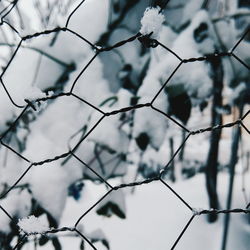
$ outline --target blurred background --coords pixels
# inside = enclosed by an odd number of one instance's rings
[[[89,0],[1,0],[0,5],[0,140],[0,249],[13,249],[19,241],[24,240],[14,249],[35,250],[85,249],[140,250],[165,249],[248,250],[250,245],[250,213],[210,213],[195,217],[179,241],[176,241],[193,214],[206,209],[228,210],[236,208],[249,209],[250,195],[249,187],[250,143],[249,137],[250,77],[250,33],[249,29],[250,11],[250,2],[246,0]],[[74,231],[33,235],[23,238],[19,222],[31,215],[37,216],[39,222],[29,225],[27,233],[38,232],[42,225],[46,228],[73,227],[77,221],[77,228],[86,238],[82,238]],[[154,33],[144,34],[142,30],[153,27]],[[136,105],[145,107],[121,110]],[[125,185],[115,191],[111,187]],[[110,112],[116,112],[108,117],[103,115]],[[152,103],[148,108],[145,103]]]

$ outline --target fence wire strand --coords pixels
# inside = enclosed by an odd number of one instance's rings
[[[244,123],[245,119],[250,116],[250,109],[238,120],[224,124],[193,130],[189,129],[174,118],[154,106],[155,101],[163,91],[166,86],[183,64],[201,61],[207,61],[219,57],[233,57],[242,65],[250,71],[250,67],[246,63],[235,54],[235,50],[240,44],[249,32],[249,28],[236,43],[231,50],[195,58],[182,58],[175,52],[159,41],[138,33],[109,47],[101,47],[97,46],[87,39],[73,30],[69,28],[70,20],[77,11],[83,5],[85,1],[81,1],[69,15],[64,27],[57,27],[53,29],[43,31],[21,37],[20,33],[10,24],[8,20],[5,20],[14,9],[19,0],[14,0],[7,5],[0,13],[0,25],[7,25],[21,38],[17,45],[12,44],[11,47],[16,47],[8,62],[0,75],[0,82],[9,99],[14,106],[22,110],[20,114],[5,131],[0,136],[0,142],[2,146],[10,150],[25,161],[30,164],[29,166],[11,187],[9,187],[0,198],[1,201],[10,191],[17,187],[20,182],[33,167],[40,167],[45,164],[53,162],[63,158],[72,157],[86,167],[100,179],[100,181],[106,184],[109,190],[93,205],[77,219],[73,227],[64,227],[50,230],[42,233],[42,235],[47,235],[56,234],[60,232],[74,232],[85,241],[94,249],[97,249],[87,236],[78,229],[78,225],[86,215],[90,212],[106,197],[112,192],[120,189],[145,185],[157,181],[161,182],[174,196],[182,202],[191,213],[190,218],[182,230],[173,244],[171,250],[175,249],[182,237],[188,229],[195,217],[207,214],[231,214],[235,213],[246,214],[250,214],[250,203],[244,208],[239,208],[223,210],[209,209],[196,210],[171,187],[163,178],[163,176],[179,152],[184,146],[189,138],[197,134],[239,126],[249,134],[250,132]],[[74,152],[80,145],[95,129],[106,117],[113,116],[130,111],[140,109],[146,109],[148,108],[157,112],[173,122],[180,128],[188,133],[183,142],[175,152],[169,161],[157,176],[139,181],[125,183],[115,186],[111,185],[108,180],[104,178],[74,153]],[[82,98],[73,92],[78,81],[100,53],[107,53],[135,40],[139,40],[144,46],[154,48],[159,46],[166,50],[179,60],[179,63],[172,73],[167,79],[150,102],[134,105],[109,112],[102,111],[102,107],[93,104]],[[20,49],[24,47],[23,42],[27,40],[38,39],[43,36],[59,32],[66,32],[81,39],[83,43],[88,44],[95,52],[93,56],[80,72],[73,82],[70,91],[66,93],[62,92],[49,96],[31,101],[26,100],[27,106],[17,104],[11,95],[6,85],[3,80],[5,74]],[[74,147],[67,152],[49,159],[45,159],[38,162],[33,162],[25,157],[3,141],[17,126],[20,119],[22,118],[26,111],[32,109],[36,111],[34,104],[56,99],[60,98],[65,96],[70,96],[76,99],[98,111],[102,116],[96,123],[81,139]],[[41,233],[35,232],[29,234],[21,231],[19,240],[13,249],[18,249],[23,243],[27,241],[30,235],[41,235]],[[65,67],[69,67],[69,65],[49,55],[44,52],[40,51],[42,55],[48,56]],[[9,212],[0,204],[0,209],[9,219],[14,220]]]

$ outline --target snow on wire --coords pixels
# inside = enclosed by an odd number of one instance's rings
[[[157,99],[182,64],[190,63],[198,61],[208,61],[215,58],[222,57],[233,57],[250,71],[250,67],[245,63],[235,54],[235,50],[250,31],[250,29],[243,35],[231,50],[220,53],[216,53],[201,57],[187,58],[182,58],[175,52],[159,41],[151,34],[147,34],[147,27],[142,28],[142,35],[140,32],[129,38],[121,41],[109,47],[101,47],[97,46],[87,39],[68,27],[71,18],[85,1],[83,0],[79,4],[69,15],[64,27],[60,27],[31,34],[22,37],[16,29],[9,23],[5,19],[8,15],[15,7],[18,1],[10,2],[10,7],[8,11],[2,15],[0,25],[7,25],[21,38],[13,54],[0,75],[1,84],[12,104],[18,108],[22,109],[21,113],[16,119],[0,137],[1,145],[7,148],[30,164],[26,171],[20,177],[0,198],[6,197],[9,192],[17,187],[20,182],[29,171],[35,166],[39,166],[65,158],[72,157],[83,164],[91,171],[98,176],[98,178],[110,188],[108,192],[83,214],[76,221],[74,227],[66,227],[55,229],[40,225],[38,219],[33,216],[19,221],[18,225],[23,236],[22,236],[17,244],[13,249],[17,249],[26,239],[30,235],[42,235],[68,231],[74,232],[85,241],[88,242],[93,249],[97,249],[93,243],[77,228],[81,220],[105,198],[113,191],[129,187],[144,185],[157,181],[162,182],[164,186],[172,192],[191,212],[191,216],[188,222],[183,228],[178,237],[170,249],[175,249],[181,238],[192,222],[195,217],[205,214],[217,214],[222,213],[226,214],[235,213],[241,213],[250,214],[249,205],[244,209],[214,210],[198,209],[194,208],[175,191],[163,178],[164,174],[168,171],[169,167],[176,156],[190,137],[196,134],[223,129],[229,127],[238,126],[249,134],[250,132],[244,123],[245,119],[250,116],[250,110],[240,118],[234,122],[193,130],[189,129],[172,117],[157,108],[154,104]],[[148,109],[148,108],[160,113],[173,122],[187,133],[185,140],[175,152],[173,156],[157,176],[140,181],[131,182],[114,186],[112,185],[94,170],[79,159],[74,152],[90,133],[92,133],[105,117],[112,116],[128,111],[140,109]],[[86,70],[100,53],[111,51],[135,40],[139,40],[145,47],[150,48],[161,47],[170,53],[179,60],[179,63],[171,75],[167,79],[150,102],[124,107],[120,109],[109,112],[105,111],[73,93],[76,84],[80,76],[84,74]],[[22,46],[24,41],[34,39],[39,39],[40,36],[44,36],[60,32],[67,32],[81,39],[83,43],[90,45],[95,53],[73,82],[70,91],[47,96],[42,96],[33,100],[25,99],[26,105],[21,105],[15,102],[3,80],[5,73],[11,64],[17,53]],[[23,156],[4,142],[3,139],[13,130],[28,108],[31,108],[36,111],[36,104],[63,97],[64,96],[71,96],[79,100],[99,112],[102,116],[81,140],[69,151],[51,158],[42,161],[34,162]],[[0,208],[10,220],[14,220],[10,214],[0,203]],[[146,9],[149,14],[155,15],[154,10]],[[158,20],[163,22],[163,15],[159,15]],[[143,23],[149,22],[144,18]]]

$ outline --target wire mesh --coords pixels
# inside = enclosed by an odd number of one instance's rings
[[[250,29],[248,29],[230,51],[221,52],[196,58],[182,58],[165,45],[159,41],[138,33],[109,47],[103,47],[97,46],[73,30],[69,29],[69,24],[72,17],[83,4],[86,1],[82,0],[79,4],[69,15],[64,27],[57,27],[53,29],[47,30],[22,37],[16,29],[9,22],[5,20],[8,15],[15,7],[18,1],[10,1],[8,6],[0,12],[1,18],[0,25],[7,25],[21,38],[17,46],[13,45],[15,48],[14,52],[0,75],[1,84],[5,91],[11,103],[22,111],[18,117],[12,122],[6,131],[1,134],[0,139],[1,145],[7,148],[28,163],[29,167],[26,170],[16,181],[16,182],[3,193],[0,199],[6,197],[9,192],[15,188],[18,188],[18,184],[33,167],[56,161],[60,159],[65,159],[69,157],[73,157],[84,165],[92,172],[104,183],[110,188],[103,197],[99,200],[77,219],[73,227],[64,227],[47,231],[42,233],[43,235],[54,234],[67,231],[75,233],[90,245],[93,249],[97,249],[95,245],[81,232],[77,228],[82,219],[113,191],[130,187],[134,187],[148,184],[154,182],[160,182],[169,190],[190,210],[191,215],[189,220],[182,230],[170,249],[175,249],[178,243],[196,217],[207,214],[232,214],[237,213],[250,214],[249,203],[245,208],[225,209],[221,210],[217,209],[211,209],[197,210],[190,205],[189,202],[182,198],[181,195],[172,188],[163,177],[168,170],[174,159],[181,150],[189,138],[197,134],[238,126],[241,130],[245,130],[249,136],[250,132],[244,122],[250,114],[250,110],[233,122],[192,130],[189,129],[174,118],[154,106],[155,101],[162,92],[174,75],[179,69],[181,65],[201,61],[207,61],[222,57],[233,57],[246,68],[250,70],[249,66],[235,54],[235,50],[249,33]],[[111,185],[108,180],[99,174],[86,163],[79,158],[74,152],[80,145],[96,128],[102,122],[105,117],[113,116],[130,111],[149,108],[163,115],[170,120],[187,133],[184,141],[174,153],[172,157],[158,175],[144,180],[121,184],[116,186]],[[175,69],[155,95],[150,102],[134,105],[109,112],[103,111],[101,107],[94,105],[73,92],[80,77],[92,63],[100,53],[111,51],[135,40],[139,40],[142,44],[148,48],[155,48],[159,46],[163,48],[179,60],[179,63]],[[81,39],[83,43],[90,45],[95,53],[94,55],[80,72],[78,76],[73,81],[69,92],[61,92],[57,94],[32,101],[26,100],[26,107],[15,102],[8,90],[8,88],[3,81],[3,77],[10,66],[17,53],[22,46],[24,41],[34,39],[54,33],[60,32],[66,32]],[[101,118],[96,123],[81,139],[74,147],[67,152],[48,159],[36,162],[33,162],[18,152],[3,141],[14,130],[20,120],[28,109],[30,108],[36,111],[36,104],[63,97],[64,96],[70,96],[77,99],[96,110],[101,114]],[[35,232],[30,234],[25,233],[20,237],[18,242],[13,249],[18,249],[26,240],[31,235],[41,235]],[[0,204],[0,208],[8,218],[14,221],[10,213]],[[59,60],[58,63],[68,66]]]

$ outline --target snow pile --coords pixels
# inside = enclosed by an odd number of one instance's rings
[[[20,230],[28,234],[39,233],[45,233],[45,232],[50,230],[51,229],[47,226],[49,225],[44,225],[42,220],[40,219],[42,218],[38,218],[33,215],[30,216],[26,218],[20,219],[19,220],[18,225],[20,228]]]
[[[152,33],[153,31],[152,38],[157,38],[161,29],[163,23],[165,19],[163,14],[159,13],[160,9],[159,7],[155,8],[150,8],[150,7],[145,10],[144,15],[141,20],[141,24],[142,26],[140,30],[140,33],[143,35],[148,35]]]
[[[189,27],[180,34],[176,40],[175,40],[171,49],[177,53],[182,58],[200,57],[205,54],[214,52],[216,41],[214,37],[214,32],[212,28],[206,12],[200,11],[193,19]],[[191,64],[184,64],[176,73],[171,80],[171,85],[183,85],[191,99],[193,103],[197,102],[197,98],[202,100],[210,95],[212,90],[212,82],[209,76],[209,69],[205,62],[200,62],[195,64],[195,69],[194,71]],[[168,54],[157,63],[155,64],[151,64],[146,77],[139,91],[139,94],[144,94],[146,89],[150,96],[154,96],[155,92],[150,94],[150,89],[153,84],[157,84],[161,86],[178,65],[178,61],[172,54]],[[208,28],[204,31],[207,35],[206,39],[199,43],[194,38],[194,32],[205,22]]]
[[[68,192],[68,188],[76,179],[81,177],[81,171],[77,168],[72,168],[72,166],[62,167],[56,163],[52,163],[48,165],[50,166],[46,166],[38,168],[34,168],[31,174],[30,180],[29,180],[33,196],[36,198],[41,207],[45,208],[53,217],[58,223],[59,221],[65,205]],[[48,192],[44,192],[45,189]]]
[[[92,141],[101,145],[105,145],[111,149],[120,152],[126,153],[128,149],[128,146],[129,140],[127,135],[123,130],[119,129],[120,122],[119,120],[119,116],[113,116],[112,117],[108,117],[108,118],[103,120],[101,124],[95,128],[95,132],[94,130],[89,136],[87,140]],[[104,131],[108,131],[108,133],[104,133]]]
[[[187,94],[193,106],[197,106],[211,96],[213,83],[210,74],[209,67],[206,62],[197,62],[194,64],[187,63],[181,65],[181,66],[168,83],[166,87],[155,100],[153,106],[168,114],[171,110],[170,99],[177,95]],[[175,40],[172,44],[171,49],[177,53],[182,58],[201,57],[208,53],[213,53],[215,49],[216,41],[213,29],[207,13],[204,11],[199,11],[194,17],[191,23]],[[140,103],[151,102],[156,94],[179,64],[179,60],[171,54],[167,53],[166,54],[162,53],[159,60],[154,59],[151,63],[143,82],[139,89],[137,94],[140,98]],[[146,132],[150,139],[151,146],[157,150],[161,147],[166,133],[167,123],[166,119],[163,115],[159,115],[157,111],[149,110],[145,109],[135,111],[133,137],[137,138],[141,133]],[[204,32],[207,36],[202,36]],[[197,31],[202,30],[200,33]]]
[[[215,53],[215,48],[218,43],[217,37],[210,18],[208,14],[205,10],[201,10],[196,13],[191,21],[190,25],[180,34],[176,40],[172,49],[177,54],[182,58],[198,57],[206,54],[210,54]]]
[[[149,143],[154,149],[159,150],[164,140],[166,132],[167,126],[168,121],[165,116],[150,108],[142,108],[144,109],[140,109],[136,110],[134,118],[134,122],[133,137],[136,138],[141,137],[139,136],[146,133],[149,138]],[[158,98],[157,103],[160,106],[164,108],[167,106],[167,99],[165,98]]]

